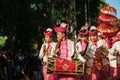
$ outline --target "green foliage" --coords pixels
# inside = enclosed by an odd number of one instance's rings
[[[5,35],[8,37],[8,41],[12,41],[16,47],[17,48],[21,47],[24,48],[31,48],[31,44],[32,44],[34,39],[35,43],[37,41],[40,46],[43,42],[42,43],[43,36],[43,32],[46,28],[50,27],[52,28],[54,24],[56,24],[57,19],[58,20],[67,22],[70,26],[76,21],[77,23],[76,27],[74,28],[78,31],[80,27],[84,25],[86,21],[85,18],[85,1],[90,1],[89,7],[88,10],[88,18],[91,23],[95,25],[98,14],[100,8],[104,5],[104,1],[103,0],[26,0],[0,0],[0,8],[1,6],[0,13],[0,35]],[[14,41],[12,40],[14,37]],[[75,5],[74,2],[74,1],[75,1]],[[87,4],[88,6],[88,3]]]
[[[3,47],[7,38],[3,37],[0,37],[0,47]]]
[[[64,12],[65,9],[62,10],[57,11],[59,10],[55,10],[53,15],[56,15],[53,17],[55,20],[59,20],[58,19],[62,21],[66,21],[66,15],[63,14],[65,14],[65,10]]]

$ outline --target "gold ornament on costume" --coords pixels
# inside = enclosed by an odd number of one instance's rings
[[[96,66],[97,70],[101,70],[102,68],[102,64],[100,62],[96,62]]]
[[[91,75],[91,67],[87,67],[86,70],[86,74]]]

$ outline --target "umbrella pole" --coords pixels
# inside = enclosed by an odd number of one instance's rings
[[[110,49],[111,48],[111,44],[110,37],[108,35],[106,38],[107,46],[107,48]],[[108,61],[108,70],[107,68],[108,71],[107,72],[108,80],[110,80],[110,65]]]
[[[106,40],[107,44],[107,48],[110,49],[111,47],[111,41],[109,36],[107,36]]]

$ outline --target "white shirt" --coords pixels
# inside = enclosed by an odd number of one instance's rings
[[[120,56],[117,56],[117,54],[115,56],[114,53],[116,51],[120,52],[120,41],[118,41],[113,44],[112,48],[109,50],[109,60],[110,60],[110,66],[112,66],[112,67],[117,67],[117,63],[120,63]],[[117,60],[117,59],[119,59]],[[117,62],[118,61],[118,62]]]
[[[49,56],[45,55],[44,50],[43,52],[44,45],[47,50],[48,46],[48,43],[43,43],[39,53],[39,58],[42,59],[43,57],[43,62],[47,62],[48,58],[48,57],[52,57],[53,54],[54,56],[54,52],[56,44],[55,42],[51,42],[50,45],[52,49],[51,48],[50,55]]]
[[[96,56],[94,56],[97,48],[102,47],[100,46],[105,46],[106,45],[106,41],[103,39],[99,39],[97,42],[97,47],[94,45],[93,44],[90,40],[88,46],[86,53],[90,58],[89,60],[88,58],[87,65],[88,66],[92,66],[93,64],[93,58]]]

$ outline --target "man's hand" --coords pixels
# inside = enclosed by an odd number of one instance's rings
[[[55,55],[57,55],[57,53],[61,50],[58,48],[54,51]]]

